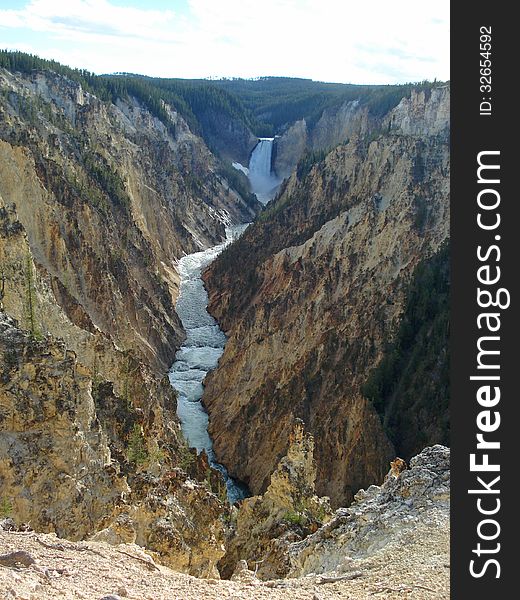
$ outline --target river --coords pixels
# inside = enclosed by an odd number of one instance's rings
[[[207,312],[208,298],[201,276],[203,271],[229,243],[241,235],[248,225],[238,225],[226,229],[226,241],[209,249],[185,256],[179,260],[178,269],[181,279],[179,296],[176,305],[176,311],[188,336],[177,352],[169,375],[170,381],[178,396],[177,411],[184,435],[190,447],[196,448],[198,452],[205,449],[211,465],[221,471],[225,478],[230,503],[247,496],[248,491],[243,485],[230,478],[225,468],[216,461],[211,439],[208,432],[208,416],[201,402],[203,391],[203,380],[208,372],[215,369],[226,345],[226,337],[219,327],[215,319]]]

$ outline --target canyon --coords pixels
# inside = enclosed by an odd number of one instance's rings
[[[398,584],[423,587],[424,599],[447,594],[447,573],[443,571],[448,542],[449,476],[445,309],[449,226],[449,84],[383,89],[352,89],[303,115],[292,109],[286,120],[259,107],[263,121],[219,82],[187,83],[112,76],[97,77],[18,54],[0,66],[0,538],[5,550],[22,550],[37,558],[20,575],[16,586],[0,576],[8,597],[52,597],[58,582],[41,575],[53,546],[79,568],[81,549],[114,561],[114,551],[137,557],[131,590],[105,589],[87,576],[77,595],[65,574],[62,580],[71,599],[105,593],[144,598],[136,578],[152,577],[158,598],[167,597],[167,585],[190,586],[208,597],[336,597],[360,597],[379,589],[369,570],[388,580],[388,599]],[[387,568],[404,539],[411,547],[408,575]],[[419,566],[424,534],[434,540],[423,567]],[[362,524],[375,511],[384,525],[365,531]],[[364,536],[375,542],[367,549],[358,541]],[[437,581],[429,577],[431,569],[441,569]]]
[[[387,342],[394,334],[406,301],[406,288],[420,262],[439,252],[449,235],[449,90],[445,85],[426,92],[413,92],[382,119],[380,129],[366,136],[366,108],[359,107],[360,113],[347,111],[353,121],[342,129],[352,135],[306,169],[303,162],[282,186],[279,194],[238,242],[221,254],[203,275],[210,294],[209,309],[229,337],[218,370],[208,375],[203,401],[210,415],[210,429],[218,459],[229,468],[232,475],[246,482],[255,494],[266,490],[272,470],[286,451],[292,418],[301,418],[317,439],[318,494],[330,496],[335,506],[350,502],[358,489],[381,479],[396,449],[373,404],[361,392],[371,370],[382,360]],[[441,442],[439,428],[420,443]]]
[[[225,240],[227,224],[251,219],[255,212],[217,172],[217,161],[201,138],[193,134],[181,116],[168,107],[169,123],[161,122],[133,97],[115,104],[104,102],[75,82],[52,71],[35,71],[25,74],[1,70],[0,133],[0,273],[2,281],[2,382],[0,386],[0,458],[1,496],[18,520],[74,540],[103,532],[112,539],[133,539],[150,550],[154,549],[171,565],[200,576],[214,574],[222,551],[224,506],[205,484],[207,466],[189,452],[176,415],[176,398],[166,375],[186,334],[174,309],[180,279],[175,264],[181,256]],[[174,470],[189,465],[194,479]]]

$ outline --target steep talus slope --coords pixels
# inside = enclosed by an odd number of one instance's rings
[[[210,295],[210,309],[230,337],[218,369],[207,378],[204,402],[210,414],[210,430],[217,455],[236,477],[246,481],[255,494],[266,489],[270,475],[287,448],[290,424],[295,416],[303,420],[316,439],[317,493],[330,496],[335,506],[351,501],[357,489],[381,480],[394,450],[374,405],[360,392],[371,370],[381,359],[387,342],[397,329],[405,301],[405,291],[420,260],[437,252],[448,236],[449,197],[449,88],[444,86],[429,93],[419,91],[406,98],[382,120],[380,130],[367,136],[353,136],[349,142],[338,146],[316,165],[302,165],[283,187],[278,198],[236,244],[229,248],[206,272],[205,279]]]

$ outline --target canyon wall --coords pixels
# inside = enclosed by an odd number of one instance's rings
[[[365,136],[374,135],[381,132],[383,127],[389,132],[394,128],[402,133],[431,135],[436,131],[444,129],[449,117],[449,106],[445,101],[445,87],[433,87],[433,89],[419,90],[413,91],[410,98],[406,97],[391,111],[386,108],[384,99],[376,106],[370,106],[369,101],[365,98],[343,102],[325,109],[316,122],[308,123],[303,119],[289,126],[283,134],[275,140],[275,159],[273,165],[276,174],[282,178],[287,178],[295,169],[299,161],[306,152],[329,151],[337,145],[346,143],[352,136]]]
[[[174,108],[167,106],[170,121],[164,124],[133,99],[118,100],[117,105],[102,101],[83,90],[80,85],[52,72],[34,72],[28,76],[14,75],[3,69],[0,73],[0,181],[1,207],[16,205],[17,218],[26,231],[32,255],[39,268],[46,272],[54,298],[72,321],[77,313],[86,313],[83,322],[90,321],[87,329],[103,331],[120,348],[137,352],[156,370],[164,372],[170,365],[183,333],[173,308],[178,289],[178,276],[173,263],[182,255],[214,244],[225,239],[224,224],[249,220],[255,212],[219,176],[216,162],[201,138],[194,135]],[[61,333],[60,328],[42,314],[41,326],[45,331]],[[16,276],[7,260],[3,266],[9,294],[9,278]]]
[[[182,256],[225,240],[225,225],[252,220],[257,208],[240,197],[220,173],[219,164],[202,139],[193,133],[173,105],[163,105],[168,118],[161,121],[133,97],[120,98],[114,104],[85,91],[80,84],[51,71],[33,71],[26,75],[0,70],[0,501],[17,523],[28,522],[33,528],[73,539],[95,535],[113,543],[135,542],[145,547],[162,562],[195,575],[219,576],[215,566],[223,554],[225,504],[212,490],[208,469],[187,450],[176,415],[176,398],[165,374],[185,334],[173,307],[180,283],[175,261]]]
[[[388,341],[397,331],[406,301],[406,290],[419,263],[441,250],[449,234],[449,86],[434,87],[431,92],[415,91],[382,119],[377,131],[359,130],[317,162],[295,172],[282,186],[279,196],[237,242],[219,257],[204,275],[210,298],[210,308],[229,337],[219,368],[207,378],[203,401],[210,414],[210,429],[218,459],[238,478],[247,482],[254,494],[265,490],[276,465],[287,449],[290,425],[295,417],[301,418],[314,436],[317,467],[316,493],[330,496],[335,506],[350,502],[358,489],[381,480],[395,451],[380,415],[361,391],[371,371],[381,362]],[[433,433],[425,444],[438,442]]]

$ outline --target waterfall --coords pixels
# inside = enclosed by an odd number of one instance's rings
[[[260,138],[250,157],[249,166],[249,178],[252,190],[256,195],[259,201],[265,204],[271,200],[275,195],[279,185],[280,181],[271,170],[272,152],[274,138]]]

